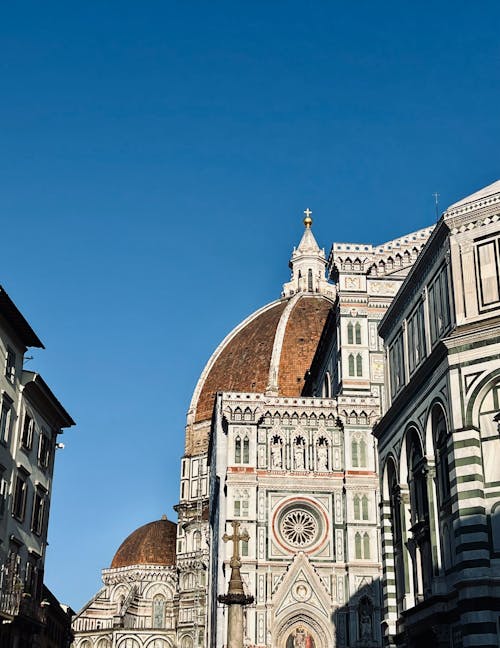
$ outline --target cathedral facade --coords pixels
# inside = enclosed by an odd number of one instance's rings
[[[381,557],[379,538],[377,456],[371,430],[385,403],[383,346],[377,332],[378,324],[430,234],[432,227],[376,247],[366,244],[334,244],[328,261],[315,241],[307,213],[304,234],[290,261],[291,279],[284,285],[281,298],[254,313],[226,337],[209,361],[195,389],[186,425],[186,448],[182,463],[177,556],[179,564],[188,565],[195,588],[179,594],[179,627],[185,622],[186,647],[199,645],[222,646],[226,644],[227,611],[216,598],[227,590],[231,549],[220,540],[237,520],[250,537],[241,547],[241,572],[246,592],[255,602],[245,610],[245,646],[287,648],[294,645],[327,646],[380,646],[380,601]],[[208,588],[198,577],[208,570]]]
[[[136,548],[156,545],[140,528],[126,540],[125,563],[115,558],[110,568],[103,571],[103,587],[75,619],[76,648],[173,648],[224,647],[227,643],[227,609],[217,598],[227,591],[232,547],[222,541],[236,520],[249,537],[240,545],[241,573],[245,594],[254,599],[244,610],[244,646],[256,648],[307,648],[381,646],[381,600],[382,556],[380,543],[378,457],[371,429],[386,407],[384,348],[376,328],[431,233],[432,227],[375,247],[369,244],[334,244],[328,259],[316,243],[307,211],[303,235],[290,260],[291,278],[283,287],[281,297],[249,316],[224,339],[208,362],[194,390],[187,417],[176,530],[157,543],[157,552]]]

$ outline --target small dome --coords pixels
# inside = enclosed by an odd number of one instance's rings
[[[149,565],[175,565],[176,559],[176,523],[169,521],[165,515],[162,519],[143,525],[130,534],[119,547],[111,563],[111,568],[117,568],[140,564]]]

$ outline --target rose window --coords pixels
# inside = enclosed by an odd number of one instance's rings
[[[309,545],[314,541],[318,533],[318,524],[314,516],[309,512],[303,509],[293,509],[284,515],[281,521],[281,534],[291,546],[302,547]]]

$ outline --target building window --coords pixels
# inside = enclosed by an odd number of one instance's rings
[[[234,460],[236,464],[249,464],[249,440],[248,436],[245,436],[242,441],[241,437],[238,435],[235,440]]]
[[[430,330],[432,343],[436,342],[448,327],[450,322],[449,295],[448,296],[447,273],[445,266],[430,286],[428,291],[429,297]]]
[[[359,463],[360,467],[366,467],[367,465],[367,459],[366,452],[367,448],[366,443],[364,439],[361,439],[359,443]]]
[[[25,413],[21,438],[21,443],[22,447],[28,450],[32,449],[34,426],[34,422],[32,418],[26,413]]]
[[[153,599],[152,610],[152,620],[153,628],[165,628],[165,599],[161,596],[157,596]]]
[[[365,495],[361,496],[359,495],[355,495],[354,500],[354,520],[368,520],[369,515],[368,514],[368,497]]]
[[[247,490],[239,490],[235,492],[234,507],[233,506],[234,513],[234,517],[248,517],[249,513],[249,498]]]
[[[12,401],[4,395],[3,397],[0,414],[0,440],[3,444],[7,445],[9,441],[10,435],[10,431],[12,415],[13,408],[12,407]]]
[[[313,276],[312,269],[308,269],[308,291],[311,292],[313,291]]]
[[[351,455],[352,465],[353,467],[357,467],[359,466],[358,445],[358,441],[354,439],[353,438],[351,445]]]
[[[354,504],[353,502],[354,510],[354,518],[355,520],[359,520],[361,519],[360,510],[360,498],[357,494],[354,498]]]
[[[347,332],[348,344],[353,344],[354,342],[354,328],[352,322],[349,322],[347,326]]]
[[[8,380],[12,383],[14,382],[15,374],[15,368],[16,356],[13,350],[9,347],[7,350],[6,356],[5,375]]]
[[[38,535],[42,535],[44,523],[45,505],[45,499],[46,495],[40,488],[36,488],[34,496],[31,527],[33,532]]]
[[[353,354],[349,354],[348,359],[348,374],[351,378],[355,376],[355,361],[354,356]]]
[[[50,440],[46,433],[43,429],[40,434],[38,459],[40,467],[45,469],[49,467],[51,454],[50,449]]]
[[[403,337],[401,332],[396,338],[389,350],[390,379],[391,383],[391,395],[394,396],[401,390],[404,384],[404,358]]]
[[[370,559],[370,541],[369,534],[365,532],[365,533],[356,532],[355,537],[355,558],[359,560],[362,559]]]
[[[361,535],[358,531],[355,535],[355,558],[357,559],[361,559],[362,557],[362,542]]]
[[[5,471],[1,470],[0,475],[0,518],[4,516],[5,511],[8,494],[8,483],[3,476]]]
[[[362,376],[362,356],[359,354],[357,354],[356,361],[356,374],[358,377]]]
[[[432,577],[432,551],[429,522],[429,504],[427,492],[427,480],[428,470],[420,439],[417,431],[413,429],[408,434],[408,451],[409,477],[412,538],[417,549],[413,563],[414,579],[416,586],[416,595],[418,602],[430,594]]]
[[[362,344],[361,343],[361,327],[359,322],[355,324],[355,343],[358,345]]]
[[[24,587],[24,591],[32,596],[36,596],[37,591],[38,587],[38,560],[33,557],[29,557],[26,563],[25,572]]]
[[[441,508],[448,499],[450,495],[450,477],[449,472],[447,439],[448,441],[447,428],[445,418],[441,407],[436,406],[432,413],[432,420],[433,436],[435,444],[438,488],[438,492]]]
[[[23,521],[25,516],[27,493],[28,486],[27,481],[27,474],[21,473],[16,476],[12,513],[19,521]]]
[[[424,324],[424,308],[423,303],[420,303],[408,320],[408,353],[409,369],[411,374],[420,364],[426,356],[425,327]]]
[[[363,438],[359,439],[354,438],[351,443],[351,461],[353,467],[367,467],[367,447],[366,442]]]
[[[370,559],[370,539],[368,533],[364,533],[363,538],[363,549],[364,559]]]
[[[241,543],[241,553],[242,557],[248,557],[249,553],[249,545],[248,541],[243,540]]]
[[[248,465],[249,461],[249,439],[246,435],[243,440],[243,463]]]
[[[365,494],[361,499],[361,505],[362,519],[367,521],[369,516],[368,511],[368,498]]]

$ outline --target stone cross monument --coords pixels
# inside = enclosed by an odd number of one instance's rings
[[[231,569],[231,575],[227,594],[218,596],[218,600],[222,603],[228,606],[228,617],[227,648],[243,648],[243,606],[253,603],[254,597],[245,595],[241,578],[240,569],[241,563],[239,549],[239,545],[240,541],[248,541],[249,536],[246,531],[239,533],[240,522],[232,521],[233,532],[231,536],[224,534],[222,538],[224,542],[233,541],[233,552],[230,563]]]

